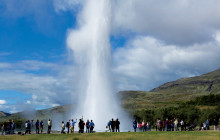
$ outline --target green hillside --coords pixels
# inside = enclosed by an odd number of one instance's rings
[[[183,78],[176,81],[166,83],[150,91],[152,91],[152,92],[171,93],[181,93],[200,94],[206,94],[210,93],[215,94],[219,94],[220,92],[220,69],[217,70],[212,72],[199,76],[188,78]]]
[[[183,78],[176,81],[166,83],[156,88],[155,88],[149,92],[143,91],[121,91],[119,94],[121,98],[123,107],[129,111],[133,111],[145,109],[163,108],[170,107],[174,107],[179,105],[179,103],[184,102],[191,100],[193,100],[197,97],[198,97],[211,94],[220,94],[220,69],[217,70],[200,76],[199,76],[187,78]]]

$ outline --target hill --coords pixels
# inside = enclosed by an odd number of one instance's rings
[[[128,110],[133,112],[133,111],[145,109],[163,108],[170,107],[174,107],[179,105],[179,103],[184,102],[191,100],[193,100],[197,97],[198,97],[211,94],[220,94],[220,69],[217,70],[200,76],[199,76],[187,78],[182,78],[175,81],[166,83],[148,92],[144,91],[123,91],[119,92],[120,97],[121,97],[123,107]]]
[[[6,117],[11,115],[11,114],[3,112],[4,111],[0,111],[0,117]]]
[[[65,118],[66,116],[64,115],[68,115],[67,112],[71,109],[71,105],[62,105],[64,106],[59,106],[47,109],[32,111],[26,111],[15,113],[10,114],[4,113],[7,115],[2,115],[1,117],[1,111],[0,114],[0,122],[10,120],[20,120],[18,119],[25,120],[33,120],[31,119],[37,120],[35,119],[43,120],[47,120],[51,118],[56,118],[53,116],[56,116],[60,118]]]
[[[193,94],[194,93],[205,93],[219,94],[220,92],[220,69],[217,70],[212,72],[199,76],[187,78],[183,78],[176,81],[166,83],[150,91],[153,92],[160,92],[167,93],[165,92],[178,93],[189,93]]]

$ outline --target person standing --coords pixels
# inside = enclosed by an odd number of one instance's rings
[[[4,134],[6,126],[6,123],[4,122],[1,128],[2,130],[2,136]]]
[[[207,118],[206,125],[206,130],[207,130],[211,129],[209,127],[209,120]]]
[[[165,124],[165,130],[168,131],[168,126],[169,122],[168,119],[166,119]]]
[[[218,119],[214,119],[214,123],[213,121],[214,125],[214,130],[215,132],[218,128]]]
[[[110,119],[107,125],[108,128],[107,133],[108,131],[111,132],[111,121]]]
[[[11,134],[11,130],[12,122],[10,119],[8,123],[8,128],[7,133],[10,134]]]
[[[136,119],[133,123],[134,132],[136,132],[137,127],[137,123]]]
[[[184,129],[184,121],[182,119],[180,123],[181,127],[181,131],[185,130]]]
[[[40,129],[41,135],[43,132],[43,127],[44,125],[43,120],[41,120],[40,125]]]
[[[112,119],[111,124],[111,128],[112,132],[115,132],[115,122],[113,118]]]
[[[71,129],[71,133],[75,133],[74,132],[75,123],[77,123],[77,118],[75,122],[72,118],[71,126],[70,131]]]
[[[84,128],[85,124],[83,120],[81,119],[80,118],[79,125],[79,133],[84,133]]]
[[[147,131],[151,131],[151,129],[150,122],[147,122]]]
[[[29,120],[28,119],[27,125],[27,129],[29,134],[31,134],[31,124]]]
[[[160,128],[161,124],[161,121],[158,117],[157,122],[157,130],[160,131],[161,131],[161,126]]]
[[[25,123],[25,135],[28,131],[28,128],[27,121]]]
[[[52,120],[49,119],[48,122],[48,129],[47,133],[50,134],[52,125]]]
[[[69,122],[68,120],[66,124],[67,132],[69,134],[70,125],[70,121],[69,123],[70,119]]]
[[[90,125],[90,133],[93,133],[93,128],[94,130],[95,125],[93,121],[94,120],[91,120]]]
[[[36,130],[36,134],[39,134],[39,128],[40,124],[38,119],[37,122],[35,124]]]
[[[86,125],[86,133],[91,133],[89,132],[90,128],[90,124],[89,120],[87,120]]]
[[[120,132],[120,121],[117,119],[116,118],[115,124],[116,128],[116,132]]]
[[[64,134],[65,132],[64,133],[65,128],[65,124],[63,120],[61,126],[61,133]]]
[[[13,120],[12,119],[11,126],[11,134],[13,135],[14,134],[15,124]]]
[[[174,122],[174,127],[175,131],[178,131],[178,119],[176,118]]]
[[[144,132],[146,129],[146,124],[144,120],[142,122],[142,131]]]

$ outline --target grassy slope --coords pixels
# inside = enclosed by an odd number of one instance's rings
[[[33,139],[31,140],[43,139],[63,140],[65,139],[68,140],[89,139],[90,140],[101,140],[105,139],[109,140],[116,139],[138,139],[136,140],[148,139],[155,140],[153,139],[166,140],[171,140],[169,139],[176,140],[186,140],[184,139],[192,140],[196,139],[201,140],[215,140],[220,139],[220,137],[219,132],[203,132],[199,131],[189,132],[158,132],[154,131],[156,132],[141,132],[133,133],[135,132],[115,133],[103,133],[83,134],[71,134],[67,135],[63,134],[53,134],[49,135],[45,134],[41,135],[35,135],[15,136],[0,136],[0,139],[9,140],[15,140],[13,139],[20,140]]]
[[[178,106],[178,103],[183,102],[185,102],[197,98],[195,97],[211,94],[220,94],[220,69],[200,76],[188,78],[183,78],[176,81],[165,83],[165,84],[154,89],[149,92],[141,91],[123,91],[119,93],[120,96],[122,100],[122,105],[128,110],[132,111],[145,109],[162,108],[172,106]]]

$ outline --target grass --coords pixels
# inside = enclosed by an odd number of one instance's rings
[[[193,131],[189,132],[187,131],[185,132],[136,132],[138,133],[131,132],[111,133],[101,133],[85,134],[87,133],[81,134],[49,134],[51,135],[46,134],[36,135],[32,134],[34,135],[17,136],[19,135],[13,136],[0,136],[0,140],[26,140],[36,140],[40,139],[47,140],[45,139],[60,140],[77,140],[81,139],[96,140],[103,140],[122,139],[133,139],[142,140],[146,139],[153,140],[157,139],[162,140],[196,140],[219,140],[220,138],[220,132],[218,131]]]

